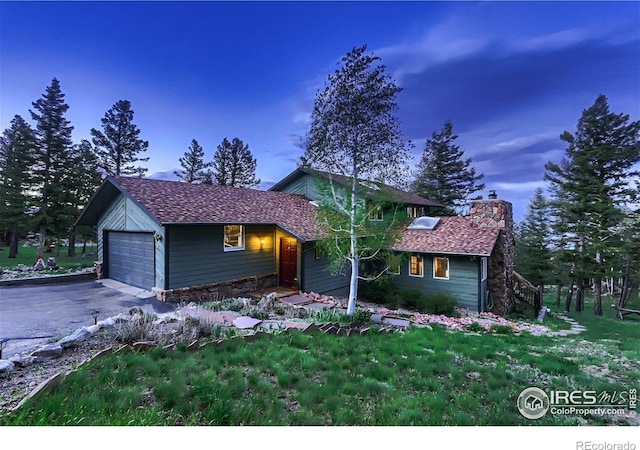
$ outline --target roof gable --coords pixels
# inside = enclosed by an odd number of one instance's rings
[[[121,192],[133,200],[161,225],[178,224],[272,224],[277,225],[303,240],[311,240],[317,237],[320,233],[315,220],[315,209],[308,201],[299,195],[225,186],[198,184],[142,178],[118,177],[109,176],[103,183],[83,212],[78,221],[79,224],[97,223],[98,214],[104,207],[105,202],[112,201],[116,193]]]
[[[388,194],[397,201],[402,204],[411,205],[433,207],[440,207],[442,205],[422,197],[416,194],[398,189],[383,183],[363,180],[360,184],[369,192],[374,196],[377,190]],[[278,191],[305,175],[309,175],[327,180],[331,179],[338,184],[342,186],[348,186],[352,178],[342,175],[334,174],[304,167],[299,167],[277,183],[270,187],[269,191]]]

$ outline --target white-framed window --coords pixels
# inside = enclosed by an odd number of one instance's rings
[[[394,263],[392,262],[389,267],[388,273],[391,275],[400,275],[401,267],[400,263]]]
[[[423,259],[422,255],[416,254],[411,254],[409,262],[409,275],[415,277],[423,277],[424,274]]]
[[[481,281],[483,281],[487,279],[488,273],[488,262],[487,257],[482,257],[481,260]]]
[[[233,251],[244,250],[245,248],[244,229],[243,225],[224,225],[224,252]]]
[[[384,216],[382,207],[380,205],[373,207],[372,207],[369,212],[369,220],[372,221],[382,221]]]
[[[449,279],[449,259],[445,257],[434,257],[433,262],[433,277],[437,279]]]
[[[315,260],[319,260],[321,256],[321,248],[316,242],[315,247]]]

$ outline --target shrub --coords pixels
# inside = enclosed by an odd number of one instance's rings
[[[266,311],[253,307],[252,308],[243,310],[244,315],[260,320],[265,320],[269,318],[269,313]]]
[[[359,285],[359,297],[367,301],[382,305],[385,305],[391,308],[394,308],[398,306],[400,300],[391,283],[390,279],[386,276],[382,276],[372,281],[362,281]]]
[[[135,342],[149,340],[153,337],[155,330],[153,323],[155,319],[153,315],[147,314],[140,315],[136,314],[126,321],[116,324],[116,334],[115,339],[121,342],[128,343],[130,344]]]
[[[483,327],[478,323],[477,322],[473,322],[465,327],[466,330],[470,332],[483,332],[485,331]]]
[[[401,305],[405,308],[411,310],[422,312],[427,312],[425,311],[420,311],[420,307],[422,300],[423,294],[419,290],[415,289],[411,289],[403,292],[401,296]]]
[[[512,334],[513,332],[512,328],[506,325],[494,324],[492,324],[489,329],[490,334],[491,333],[500,334]]]
[[[323,323],[330,323],[335,322],[345,324],[350,322],[349,316],[338,311],[333,309],[329,309],[325,308],[325,309],[319,311],[315,311],[312,317],[314,322]]]
[[[409,310],[416,311],[421,313],[441,315],[454,316],[457,303],[456,299],[450,294],[445,292],[425,294],[415,289],[403,291],[401,296],[402,300],[402,306]]]
[[[366,323],[370,321],[372,314],[370,311],[360,309],[356,309],[353,316],[351,320],[353,324],[354,323],[358,324],[362,323]]]

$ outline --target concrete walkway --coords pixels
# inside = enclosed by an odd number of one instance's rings
[[[100,279],[95,282],[109,288],[116,290],[122,293],[126,294],[142,299],[146,299],[154,297],[151,291],[148,291],[144,289],[128,285],[124,283],[111,279]]]

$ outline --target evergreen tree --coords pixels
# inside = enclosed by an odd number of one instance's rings
[[[565,131],[560,138],[568,144],[563,160],[558,164],[547,162],[545,178],[550,182],[558,215],[558,222],[562,224],[562,232],[573,240],[570,253],[577,283],[577,309],[581,311],[585,285],[588,279],[594,279],[594,314],[602,315],[601,284],[606,275],[605,262],[610,259],[620,245],[617,234],[625,216],[622,206],[632,198],[635,192],[630,183],[640,173],[632,168],[640,159],[640,121],[630,122],[628,115],[610,113],[607,97],[600,95],[592,106],[583,111],[575,135]]]
[[[210,175],[215,184],[238,187],[255,187],[260,183],[260,179],[256,179],[255,174],[257,163],[250,150],[248,145],[244,144],[239,138],[234,138],[230,143],[225,137],[222,142],[217,148],[211,164],[213,170]]]
[[[93,194],[101,183],[101,178],[98,161],[90,142],[82,139],[81,143],[72,147],[70,154],[73,164],[64,182],[67,196],[67,200],[65,204],[69,237],[68,256],[75,256],[75,247],[77,231],[75,223],[82,209],[88,202]],[[95,234],[85,229],[83,234]]]
[[[18,244],[20,229],[26,222],[27,217],[26,212],[29,202],[27,191],[31,183],[29,169],[33,162],[33,154],[35,150],[35,139],[34,132],[21,116],[16,115],[12,120],[9,128],[5,130],[0,140],[0,230],[4,231],[6,243],[9,247],[9,258],[15,258],[18,253]]]
[[[64,205],[66,200],[66,195],[62,181],[68,171],[72,169],[73,163],[69,157],[69,149],[72,143],[71,136],[73,128],[65,117],[67,111],[69,107],[64,101],[64,97],[58,81],[55,77],[40,99],[32,103],[34,110],[30,110],[32,118],[36,123],[35,135],[36,139],[36,150],[34,154],[34,164],[32,168],[32,179],[36,194],[33,203],[36,210],[34,217],[34,224],[39,230],[39,236],[37,257],[41,258],[45,247],[47,230],[59,230],[66,218]]]
[[[455,215],[461,212],[467,204],[474,192],[484,189],[485,185],[479,182],[485,175],[476,173],[475,168],[470,167],[471,159],[463,159],[464,153],[455,142],[458,136],[453,134],[451,121],[446,121],[440,133],[433,133],[431,138],[427,139],[422,157],[416,172],[416,178],[412,185],[412,191],[421,196],[444,205],[443,215]]]
[[[375,222],[369,223],[369,208],[383,206],[382,201],[372,205],[371,184],[365,180],[402,184],[408,173],[405,163],[408,158],[409,143],[402,134],[396,114],[397,108],[396,95],[402,90],[385,73],[385,66],[379,63],[380,58],[365,54],[366,46],[354,49],[342,58],[342,66],[328,77],[328,83],[323,90],[317,93],[312,114],[312,124],[307,136],[305,152],[300,161],[305,166],[348,177],[350,185],[345,189],[331,180],[323,190],[318,217],[328,237],[322,244],[331,259],[334,268],[342,264],[350,268],[350,287],[347,314],[354,315],[360,275],[360,263],[377,257],[381,250],[398,238],[394,230],[400,225],[399,214],[388,214],[389,220],[383,226],[376,226]]]
[[[99,162],[100,167],[107,175],[135,175],[143,178],[148,169],[135,164],[148,161],[150,157],[142,158],[137,157],[139,153],[147,151],[149,143],[139,138],[140,130],[133,122],[134,112],[131,108],[131,103],[127,100],[120,100],[113,105],[101,120],[103,131],[91,129],[92,140]]]
[[[179,160],[183,170],[173,172],[182,181],[190,183],[201,183],[207,181],[207,175],[204,170],[208,167],[208,164],[204,163],[204,149],[199,144],[197,140],[193,139],[189,148]]]
[[[551,233],[549,219],[549,209],[547,201],[543,195],[542,188],[537,188],[528,206],[527,212],[517,228],[515,266],[522,275],[537,286],[543,286],[548,279],[552,268],[550,243]]]

